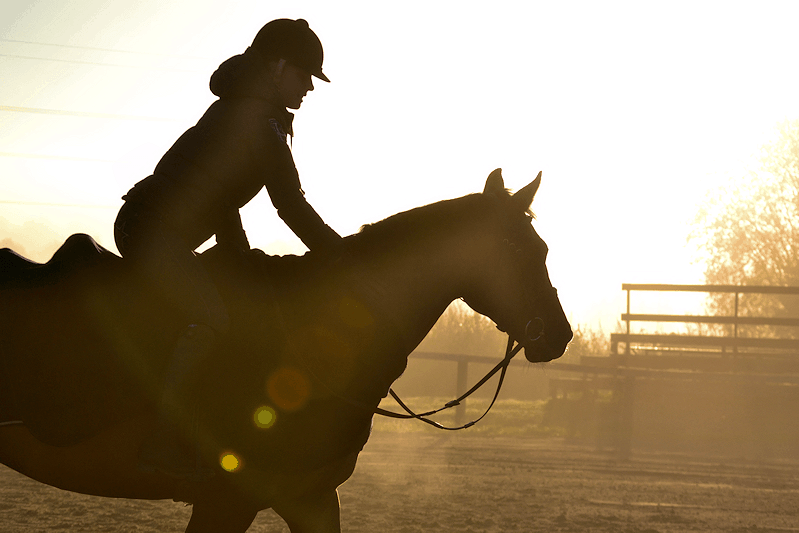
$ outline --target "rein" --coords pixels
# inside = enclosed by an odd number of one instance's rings
[[[416,419],[443,430],[454,431],[469,428],[484,418],[492,408],[499,395],[507,369],[512,359],[522,348],[521,344],[514,345],[513,339],[509,336],[505,355],[502,360],[468,391],[458,398],[447,403],[441,408],[417,414],[412,411],[399,397],[392,388],[388,391],[393,398],[407,413],[398,413],[380,408],[374,409],[375,414],[391,418],[404,419]],[[453,427],[445,426],[428,418],[428,417],[458,405],[469,396],[480,388],[500,370],[500,375],[496,390],[492,400],[485,412],[478,418],[461,426]]]

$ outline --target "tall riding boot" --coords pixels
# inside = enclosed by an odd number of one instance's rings
[[[178,339],[174,349],[166,372],[158,414],[158,425],[155,432],[145,440],[139,454],[138,468],[147,472],[156,472],[183,479],[202,480],[209,478],[213,475],[213,471],[201,463],[197,446],[198,434],[198,375],[200,367],[216,346],[216,334],[212,328],[203,324],[191,324]]]

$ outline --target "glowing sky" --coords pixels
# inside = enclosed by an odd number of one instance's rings
[[[0,10],[0,238],[13,238],[33,256],[74,232],[89,233],[113,250],[112,225],[123,192],[150,172],[160,156],[213,100],[206,83],[219,62],[244,50],[262,24],[276,17],[306,18],[325,44],[325,71],[333,83],[318,82],[296,117],[293,150],[308,199],[330,225],[343,234],[403,209],[481,190],[489,171],[502,166],[508,187],[519,189],[543,169],[543,183],[534,206],[537,228],[550,247],[549,271],[573,322],[612,327],[621,310],[621,282],[703,282],[686,241],[688,224],[707,191],[742,170],[779,120],[799,118],[799,72],[797,68],[799,3],[759,1],[618,2],[420,1],[389,2],[150,0],[115,2],[104,0],[2,0]],[[277,253],[304,249],[277,217],[264,194],[244,209],[244,222],[252,245]]]

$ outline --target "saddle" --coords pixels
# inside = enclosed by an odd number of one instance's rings
[[[89,235],[78,234],[70,236],[46,264],[35,263],[6,248],[0,252],[0,423],[22,421],[38,440],[58,447],[75,444],[136,413],[153,411],[161,394],[162,378],[173,344],[186,325],[180,313],[158,295],[120,257],[96,243]],[[231,314],[232,328],[224,346],[225,356],[209,363],[222,366],[209,372],[214,389],[219,389],[219,375],[232,371],[227,361],[230,353],[251,353],[259,359],[232,368],[253,369],[270,363],[258,346],[276,347],[282,337],[269,277],[286,273],[302,276],[306,263],[295,256],[268,256],[259,251],[238,255],[213,247],[200,257],[216,281]],[[247,370],[241,376],[230,377],[228,396],[236,396],[238,383],[246,379]]]
[[[46,264],[35,263],[6,248],[0,252],[0,424],[21,421],[40,441],[57,446],[70,446],[137,412],[152,412],[161,394],[161,384],[170,351],[185,324],[180,315],[131,270],[123,259],[98,244],[88,235],[78,234],[70,236]],[[238,384],[248,378],[247,373],[261,365],[274,365],[263,354],[276,348],[283,335],[269,278],[280,273],[303,276],[306,263],[297,257],[272,257],[257,251],[239,256],[212,248],[201,256],[230,308],[232,327],[224,346],[225,356],[209,364],[222,365],[210,373],[213,388],[218,390],[222,373],[242,372],[229,379],[227,396],[236,396]],[[258,358],[241,365],[224,364],[234,352],[240,362],[247,357]]]
[[[151,409],[160,392],[161,377],[168,353],[183,325],[180,318],[130,270],[123,259],[98,244],[89,235],[77,234],[69,237],[48,262],[43,264],[31,261],[8,249],[0,250],[0,408],[0,423],[20,421],[41,441],[51,445],[68,446],[81,441],[134,413]]]

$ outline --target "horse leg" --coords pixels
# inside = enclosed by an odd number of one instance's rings
[[[298,500],[282,503],[273,507],[275,512],[286,521],[291,533],[341,533],[339,499],[336,489],[321,493],[304,496]]]
[[[258,510],[248,506],[238,505],[234,502],[226,501],[219,501],[211,503],[206,502],[194,504],[190,521],[185,531],[187,533],[245,533],[255,519]]]

